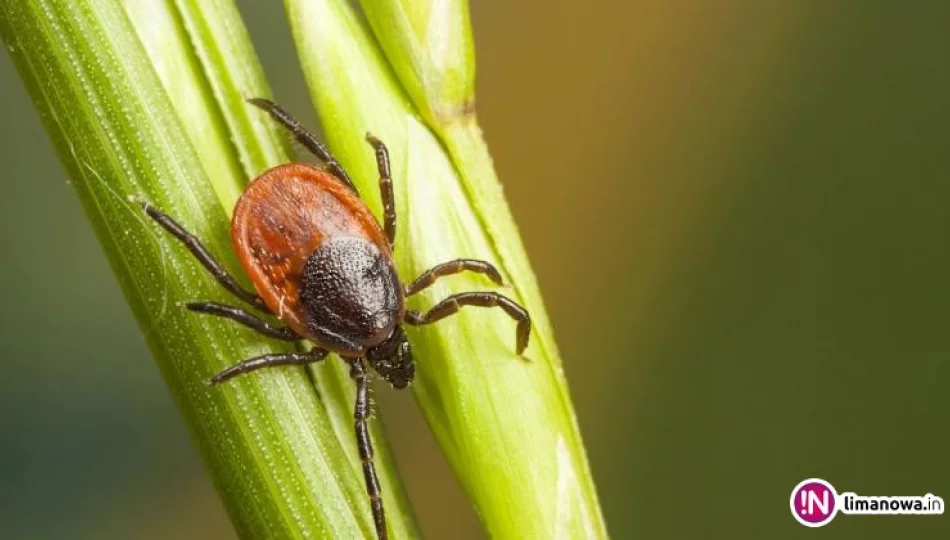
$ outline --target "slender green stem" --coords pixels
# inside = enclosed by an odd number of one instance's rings
[[[230,245],[226,216],[248,177],[287,159],[285,142],[264,115],[242,103],[245,97],[269,93],[237,12],[229,0],[125,2],[114,0],[0,0],[0,34],[49,132],[177,404],[186,419],[207,466],[239,533],[245,537],[268,538],[372,536],[373,528],[352,432],[352,388],[345,371],[334,358],[308,372],[298,368],[266,370],[209,390],[200,382],[223,367],[252,356],[289,349],[224,321],[187,312],[177,304],[190,299],[232,301],[181,245],[148,220],[130,198],[142,199],[168,212],[205,242],[209,250],[232,270],[237,268]],[[416,536],[415,526],[383,440],[376,436],[392,531],[396,537]]]
[[[490,536],[505,538],[606,538],[606,531],[553,335],[535,279],[474,116],[474,59],[467,3],[459,0],[366,0],[361,3],[377,36],[373,36],[345,0],[284,0],[314,103],[333,149],[378,210],[372,154],[362,139],[368,130],[390,145],[399,220],[396,255],[399,270],[408,280],[437,263],[459,257],[485,258],[499,266],[508,284],[501,292],[526,305],[533,318],[533,334],[524,359],[515,355],[515,324],[500,311],[468,309],[435,325],[409,332],[420,365],[413,393]],[[462,275],[441,281],[410,302],[412,309],[423,309],[454,292],[492,287],[482,278]]]

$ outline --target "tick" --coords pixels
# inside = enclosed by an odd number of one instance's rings
[[[256,310],[277,317],[284,325],[274,325],[242,308],[208,301],[186,303],[187,309],[232,320],[271,338],[290,342],[307,340],[316,345],[311,351],[263,355],[240,362],[211,377],[205,384],[214,385],[264,367],[308,364],[324,360],[331,351],[347,362],[357,390],[354,411],[354,427],[377,537],[385,540],[388,534],[367,422],[369,415],[366,363],[395,388],[406,388],[414,378],[415,367],[410,344],[402,328],[404,324],[417,325],[431,324],[455,313],[463,306],[498,307],[517,322],[516,349],[520,355],[528,344],[530,321],[528,311],[508,298],[494,292],[465,292],[449,296],[424,313],[405,309],[405,299],[433,284],[438,278],[466,271],[483,274],[500,286],[503,277],[488,261],[460,259],[436,265],[405,286],[399,278],[392,258],[397,221],[387,147],[369,133],[366,138],[375,153],[384,212],[382,228],[360,197],[346,172],[320,141],[285,110],[269,100],[257,98],[248,101],[266,112],[323,162],[323,167],[302,163],[288,163],[269,169],[253,180],[238,200],[231,223],[232,242],[238,258],[256,291],[246,290],[219,264],[196,237],[155,207],[142,202],[145,213],[181,242],[223,287]]]

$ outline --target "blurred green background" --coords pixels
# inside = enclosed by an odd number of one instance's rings
[[[608,525],[614,538],[948,538],[950,517],[838,517],[823,530],[804,529],[789,514],[789,490],[804,477],[821,476],[841,490],[888,496],[933,493],[950,500],[950,441],[945,426],[950,409],[950,1],[600,2],[583,8],[571,1],[474,2],[480,117],[552,315]],[[0,312],[0,537],[12,538],[230,538],[234,535],[62,170],[7,56],[0,56],[0,152],[5,188],[0,200],[4,308]],[[482,533],[408,394],[381,390],[376,394],[424,532],[431,538],[479,538]],[[247,0],[240,3],[277,97],[313,125],[315,121],[278,3]]]

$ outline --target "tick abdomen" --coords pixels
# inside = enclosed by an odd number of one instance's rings
[[[232,226],[232,237],[237,254],[261,298],[271,311],[296,332],[333,351],[350,356],[357,354],[366,348],[355,348],[363,340],[376,338],[375,321],[362,321],[348,328],[344,321],[334,321],[335,316],[345,314],[343,307],[353,302],[340,300],[330,308],[332,312],[311,314],[303,302],[302,288],[306,264],[315,254],[320,261],[342,255],[337,247],[320,253],[321,247],[339,238],[358,239],[375,247],[376,252],[365,256],[391,258],[387,239],[373,216],[351,188],[327,172],[306,164],[286,164],[266,171],[249,185],[236,206]],[[316,287],[308,295],[314,297],[333,298],[333,292]],[[332,272],[324,276],[330,286],[345,286],[346,281],[330,279]],[[359,314],[361,310],[349,305],[351,312]]]
[[[308,257],[302,272],[299,302],[305,311],[307,328],[322,345],[342,354],[359,355],[388,338],[402,317],[403,301],[398,278],[389,258],[384,256],[377,246],[363,237],[337,236],[326,240]]]

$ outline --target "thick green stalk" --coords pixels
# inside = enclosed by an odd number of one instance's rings
[[[468,4],[462,0],[361,0],[361,4],[374,32],[398,78],[418,110],[430,125],[437,125],[474,112],[474,91],[475,67],[474,46]]]
[[[41,116],[179,407],[186,419],[212,477],[241,536],[259,538],[328,537],[345,538],[372,535],[372,525],[352,433],[352,391],[344,369],[335,358],[307,372],[297,368],[266,370],[210,390],[200,383],[211,374],[242,359],[287,348],[223,321],[192,314],[178,307],[179,302],[194,299],[231,300],[182,247],[146,218],[131,198],[147,201],[171,214],[206,242],[207,247],[231,269],[237,268],[229,241],[227,215],[247,178],[288,158],[283,141],[266,116],[242,103],[245,97],[269,93],[239,17],[231,1],[0,0],[0,33]],[[392,533],[399,538],[417,534],[382,438],[376,436]]]
[[[514,323],[499,310],[464,309],[458,316],[409,333],[420,365],[413,393],[490,536],[506,538],[606,538],[606,531],[554,340],[537,285],[474,116],[474,59],[467,4],[457,0],[364,0],[362,4],[383,51],[345,0],[285,0],[298,50],[318,113],[323,121],[333,150],[350,171],[363,194],[378,207],[375,167],[362,135],[369,130],[390,145],[399,217],[396,256],[400,273],[409,279],[434,264],[459,257],[481,258],[497,263],[510,286],[500,291],[525,304],[533,318],[533,336],[523,359],[514,354]],[[490,284],[476,276],[459,276],[443,280],[409,304],[412,309],[424,309],[455,291],[489,289]]]

